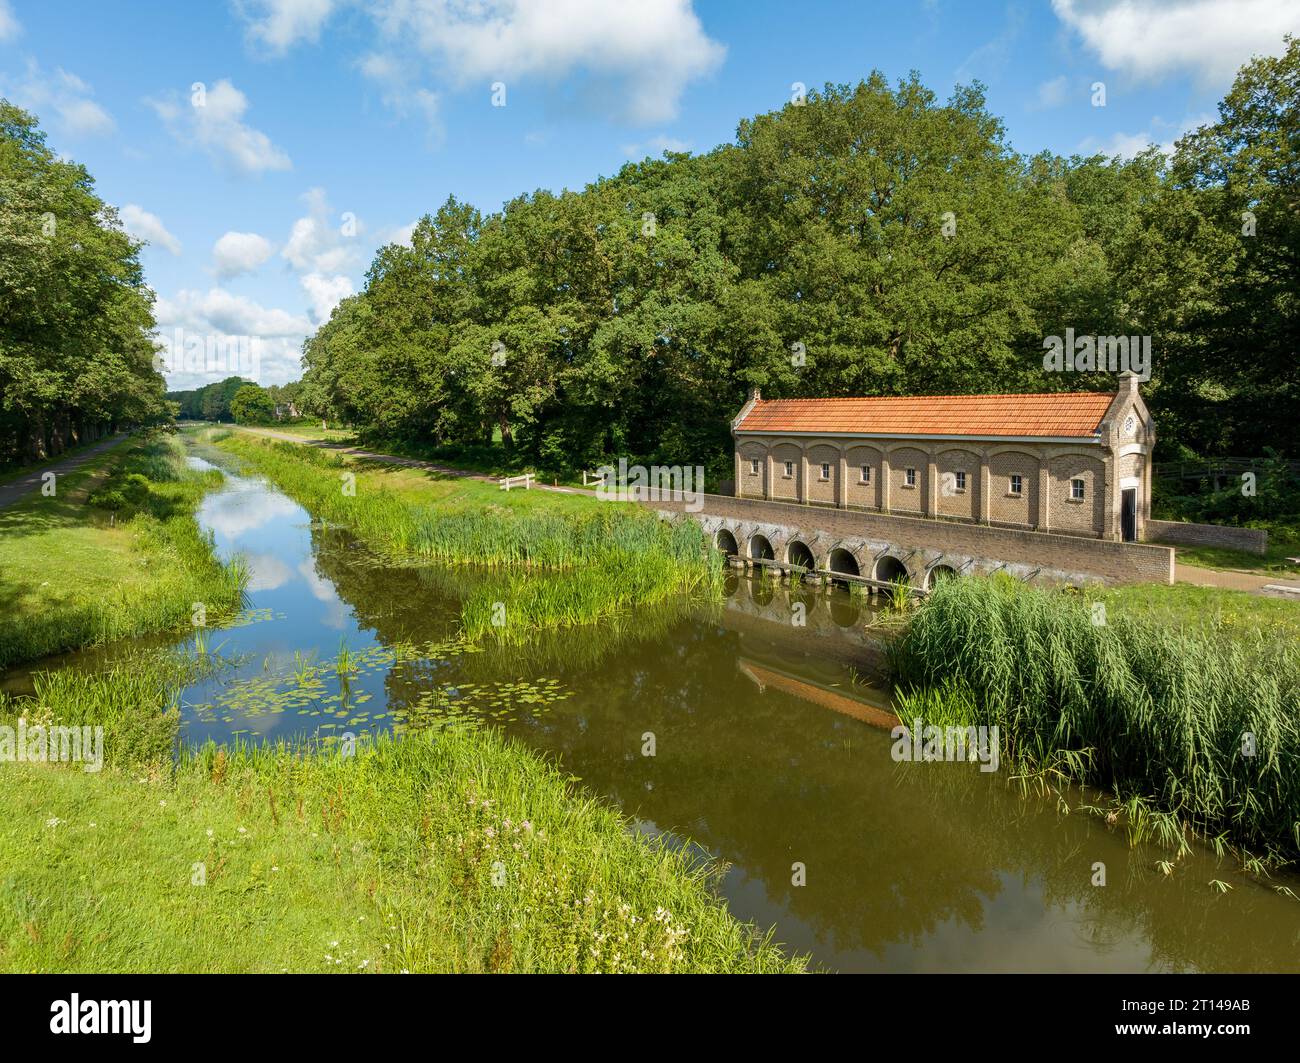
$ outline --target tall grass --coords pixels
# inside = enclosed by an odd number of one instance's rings
[[[0,927],[0,969],[101,971],[358,971],[749,972],[802,970],[803,961],[785,956],[764,934],[732,917],[712,887],[719,868],[642,833],[547,762],[490,730],[468,730],[381,737],[348,755],[282,746],[189,749],[146,785],[124,747],[114,747],[106,770],[96,775],[49,766],[7,765],[0,774]],[[127,721],[155,719],[160,749],[174,711],[168,669],[197,666],[159,661],[148,667],[46,680],[32,699],[7,708],[64,722],[103,723],[109,736]]]
[[[715,592],[721,585],[722,565],[699,526],[687,521],[670,523],[637,508],[592,503],[588,510],[549,508],[537,498],[535,507],[524,509],[479,501],[424,502],[376,485],[367,472],[338,455],[294,444],[235,437],[223,441],[221,446],[270,479],[320,519],[347,527],[367,544],[397,560],[473,566],[502,571],[502,577],[477,589],[465,602],[462,618],[466,631],[474,637],[489,634],[515,641],[538,629],[574,626],[612,617],[633,606],[655,604],[674,596],[700,591]],[[355,494],[342,490],[346,474],[357,478]]]
[[[1080,780],[1174,816],[1196,832],[1290,863],[1300,856],[1300,648],[1293,640],[1247,631],[1231,635],[1209,627],[1165,625],[1112,608],[1100,624],[1089,603],[1074,595],[1030,589],[1005,578],[941,581],[888,652],[903,704],[948,684],[947,722],[999,726],[1007,757],[1019,765],[1067,765]]]
[[[204,494],[222,482],[218,470],[199,472],[186,466],[183,445],[173,437],[159,436],[110,457],[111,475],[88,496],[60,483],[58,497],[29,499],[0,514],[5,536],[0,543],[0,591],[8,596],[5,614],[0,617],[0,669],[24,661],[108,641],[189,627],[194,602],[203,602],[210,618],[239,609],[247,581],[246,566],[240,557],[222,565],[193,516]],[[111,592],[83,586],[88,548],[95,551],[101,575],[112,584]]]

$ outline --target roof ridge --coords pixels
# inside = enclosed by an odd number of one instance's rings
[[[917,395],[837,396],[781,398],[762,398],[757,401],[756,405],[778,402],[796,402],[805,403],[851,401],[908,400],[1003,398],[1080,398],[1103,397],[1114,399],[1120,392],[1094,391],[1077,392],[980,393],[969,394]]]

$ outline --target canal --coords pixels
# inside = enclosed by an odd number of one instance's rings
[[[204,633],[204,649],[234,662],[183,692],[182,741],[323,740],[330,743],[393,728],[495,726],[577,776],[583,786],[617,805],[643,831],[699,848],[727,865],[718,887],[736,916],[774,929],[775,939],[831,971],[1300,971],[1300,903],[1274,890],[1284,883],[1300,894],[1295,878],[1261,884],[1200,848],[1167,876],[1156,865],[1167,853],[1148,847],[1130,848],[1125,835],[1077,808],[1089,795],[1024,793],[1005,776],[962,763],[895,764],[887,729],[888,691],[869,682],[880,664],[878,640],[866,627],[873,616],[845,594],[808,594],[733,576],[722,604],[685,603],[598,627],[548,635],[523,648],[469,647],[456,640],[460,601],[473,584],[473,572],[384,564],[342,529],[324,527],[273,486],[235,471],[220,451],[202,451],[229,473],[224,487],[206,498],[198,517],[224,557],[243,552],[251,566],[248,609],[236,624]],[[121,650],[111,647],[62,659],[65,666],[85,665]],[[1234,887],[1223,894],[1209,884],[1217,878]]]

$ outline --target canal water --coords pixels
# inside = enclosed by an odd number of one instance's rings
[[[544,637],[525,648],[465,648],[455,638],[460,601],[474,582],[473,572],[385,565],[343,530],[324,527],[275,488],[251,476],[235,475],[219,452],[203,451],[229,473],[224,487],[206,498],[198,517],[223,556],[244,553],[252,568],[249,609],[235,625],[205,633],[206,650],[238,662],[184,691],[183,741],[337,739],[390,728],[494,726],[549,757],[633,818],[639,829],[697,847],[729,865],[719,887],[734,914],[768,929],[791,951],[810,954],[817,969],[847,971],[1300,971],[1300,902],[1275,892],[1274,884],[1300,891],[1296,878],[1260,883],[1200,850],[1166,876],[1156,866],[1164,851],[1128,845],[1125,835],[1076,807],[1088,795],[1026,796],[1006,776],[963,763],[896,764],[886,728],[887,691],[868,682],[881,663],[874,618],[845,594],[808,594],[734,577],[722,606],[685,602],[612,624]]]

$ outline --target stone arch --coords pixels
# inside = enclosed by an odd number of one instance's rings
[[[788,564],[801,566],[811,572],[817,567],[814,555],[810,547],[803,541],[793,537],[785,547],[785,559]]]
[[[767,489],[768,447],[763,443],[753,440],[747,440],[738,447],[740,461],[739,478],[737,489],[738,495],[763,498]],[[754,460],[758,462],[757,472],[753,467]]]
[[[805,449],[808,465],[808,475],[807,495],[810,502],[832,505],[837,504],[839,491],[841,451],[839,447],[827,441],[813,440],[808,443]],[[823,480],[822,471],[823,464],[826,468],[827,476]]]
[[[755,559],[775,560],[775,552],[769,538],[760,532],[755,532],[749,537],[748,548],[748,558]]]
[[[988,460],[990,482],[988,492],[990,508],[990,523],[1027,527],[1031,527],[1037,523],[1039,504],[1039,476],[1040,460],[1038,455],[1021,447],[1007,446],[990,449]],[[1020,495],[1013,495],[1010,490],[1011,476],[1021,476],[1022,490]]]
[[[951,578],[955,578],[958,574],[957,570],[951,566],[946,564],[936,564],[930,568],[926,574],[926,590],[932,590],[938,582]]]
[[[890,465],[889,504],[890,512],[909,513],[922,513],[926,511],[926,501],[930,489],[929,474],[930,454],[917,445],[908,443],[891,447],[887,454]],[[907,483],[907,469],[914,469],[915,481],[910,487]]]
[[[826,559],[826,566],[827,570],[854,576],[861,575],[860,567],[854,554],[847,548],[841,545],[830,549]]]
[[[737,555],[739,552],[738,544],[735,536],[730,529],[723,527],[718,530],[715,537],[715,546],[729,556]]]
[[[867,444],[855,444],[846,448],[846,461],[848,469],[846,484],[849,504],[870,508],[879,508],[881,484],[883,450],[879,447]],[[862,481],[862,472],[864,465],[869,470],[867,482]]]
[[[977,513],[976,503],[980,496],[981,458],[979,453],[967,447],[948,445],[937,451],[935,458],[938,479],[936,494],[937,511],[938,515],[970,520],[974,520]],[[958,480],[958,473],[963,474],[963,483]]]
[[[911,577],[906,564],[901,560],[890,554],[884,554],[876,560],[873,570],[873,579],[887,583],[892,583],[901,580],[910,585]]]
[[[768,485],[769,497],[778,500],[799,501],[802,480],[803,448],[795,443],[787,441],[772,444],[771,451],[773,462],[772,482]],[[787,461],[790,465],[790,473],[786,475],[785,468]]]

